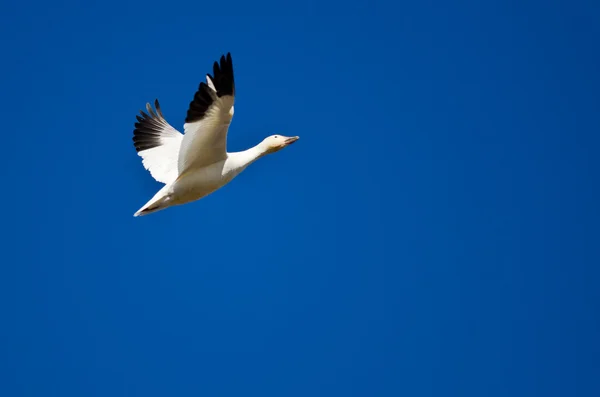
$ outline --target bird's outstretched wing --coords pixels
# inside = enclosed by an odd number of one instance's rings
[[[233,116],[235,89],[233,69],[231,56],[228,52],[227,56],[221,56],[220,62],[215,62],[213,68],[213,76],[207,74],[207,83],[201,82],[197,91],[190,104],[184,126],[184,134],[178,157],[178,170],[180,175],[192,168],[196,168],[212,164],[226,158],[226,152],[227,132]]]
[[[167,184],[175,180],[178,175],[177,161],[183,135],[169,124],[163,116],[158,100],[155,100],[155,105],[156,111],[154,111],[149,103],[146,106],[147,113],[140,110],[141,115],[136,116],[138,122],[135,125],[133,140],[137,153],[143,160],[142,162],[145,167],[157,181]]]

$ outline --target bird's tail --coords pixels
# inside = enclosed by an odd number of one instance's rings
[[[169,185],[165,185],[162,189],[157,192],[154,197],[150,200],[135,213],[134,216],[135,217],[146,215],[166,208],[170,206],[169,199]]]

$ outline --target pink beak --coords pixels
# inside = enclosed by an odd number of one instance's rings
[[[286,146],[291,144],[297,141],[300,138],[297,136],[293,137],[291,137],[285,140],[284,142]]]

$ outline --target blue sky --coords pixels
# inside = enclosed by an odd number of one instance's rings
[[[594,396],[600,394],[598,169],[600,65],[598,50],[600,8],[597,2],[363,2],[229,2],[225,3],[181,2],[34,2],[0,4],[3,155],[0,159],[4,188],[0,264],[0,392],[1,396]],[[229,185],[201,201],[141,218],[131,217],[161,186],[144,170],[131,142],[135,114],[149,101],[159,98],[167,120],[179,129],[197,85],[222,53],[232,52],[236,79],[236,113],[229,133],[229,150],[243,150],[273,133],[302,137],[296,145],[257,162]]]

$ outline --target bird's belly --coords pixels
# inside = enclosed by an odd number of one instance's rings
[[[223,172],[222,164],[218,163],[207,167],[189,172],[179,178],[173,187],[173,194],[172,196],[174,204],[182,204],[197,200],[202,198],[217,190],[232,180],[234,176]]]

